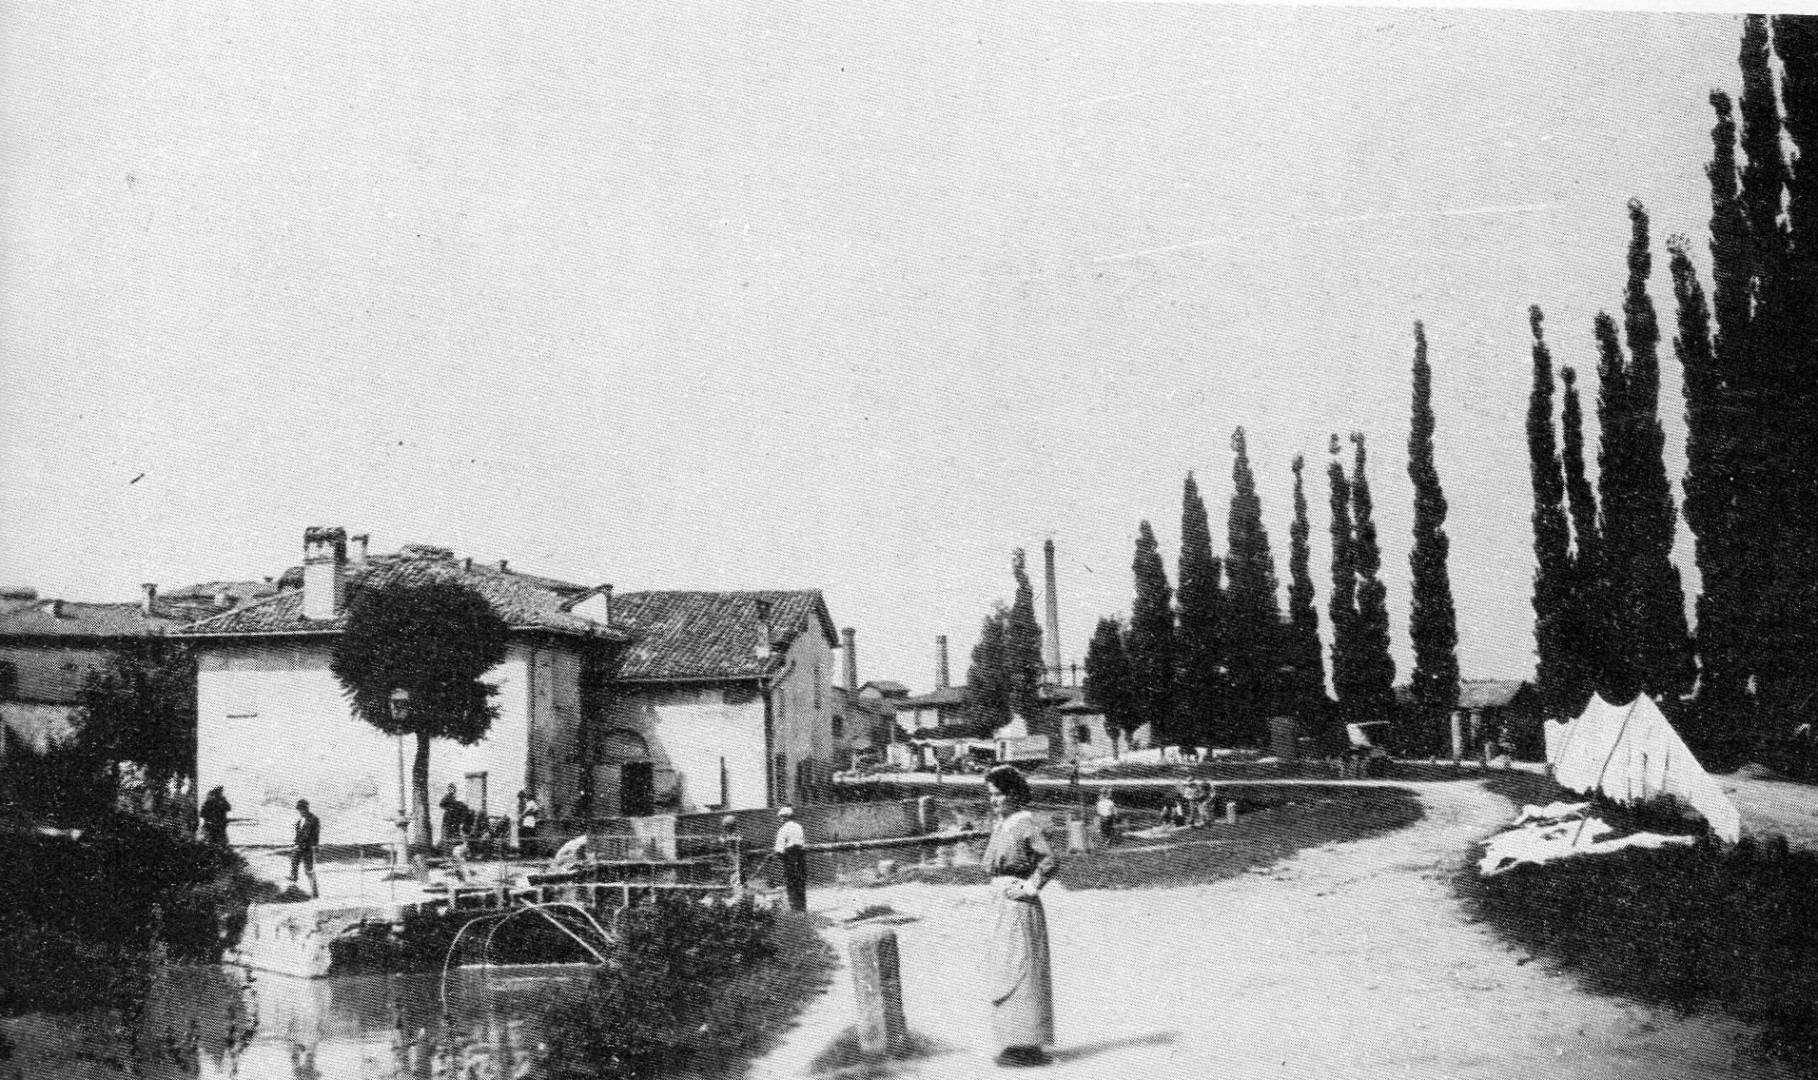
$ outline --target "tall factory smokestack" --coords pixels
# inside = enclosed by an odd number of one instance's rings
[[[936,689],[947,689],[950,685],[947,636],[941,635],[936,638],[937,661],[936,678]]]
[[[856,693],[859,688],[858,683],[856,651],[856,629],[849,627],[843,629],[844,672],[845,686],[849,692]]]
[[[1062,667],[1058,620],[1058,604],[1056,578],[1055,545],[1051,538],[1044,542],[1047,636],[1047,668],[1054,685],[1062,684]]]

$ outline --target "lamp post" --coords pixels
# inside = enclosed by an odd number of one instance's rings
[[[407,856],[410,818],[407,798],[404,743],[406,738],[401,733],[397,738],[398,808],[397,825],[400,835],[397,851],[397,862],[401,867]],[[388,702],[390,714],[394,724],[401,725],[407,721],[410,713],[410,695],[407,689],[399,686],[391,692]]]

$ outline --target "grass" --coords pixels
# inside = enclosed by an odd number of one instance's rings
[[[1687,1012],[1717,1008],[1760,1027],[1765,1048],[1806,1075],[1818,1075],[1818,919],[1818,853],[1789,850],[1783,838],[1725,846],[1707,837],[1694,846],[1618,852],[1517,868],[1485,879],[1469,868],[1456,877],[1456,890],[1473,914],[1493,925],[1501,936],[1578,975],[1586,988]],[[1518,802],[1544,803],[1559,798],[1579,799],[1543,777],[1514,775],[1493,780],[1489,788]],[[1606,818],[1617,824],[1619,809],[1603,806]]]
[[[1086,854],[1066,854],[1066,825],[1052,825],[1045,831],[1060,860],[1058,880],[1072,889],[1162,888],[1219,881],[1274,864],[1306,848],[1381,835],[1414,824],[1423,816],[1418,798],[1396,787],[1344,788],[1280,786],[1241,792],[1239,823],[1176,833],[1166,839],[1148,840],[1129,838]],[[914,880],[937,884],[984,884],[988,876],[979,865],[908,869]],[[1136,828],[1152,825],[1165,792],[1118,792]],[[1071,807],[1038,801],[1036,812],[1064,819]]]

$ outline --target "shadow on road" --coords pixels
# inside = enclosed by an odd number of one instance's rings
[[[1175,1041],[1173,1032],[1156,1032],[1149,1034],[1101,1041],[1084,1045],[1052,1050],[1049,1055],[1057,1062],[1070,1062],[1087,1058],[1110,1051],[1146,1046],[1167,1045]]]

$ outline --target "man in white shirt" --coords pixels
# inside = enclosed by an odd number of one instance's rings
[[[806,912],[806,890],[807,884],[805,834],[802,826],[795,820],[792,807],[784,806],[777,810],[781,823],[775,838],[774,849],[782,865],[786,892],[791,910],[798,912]]]

